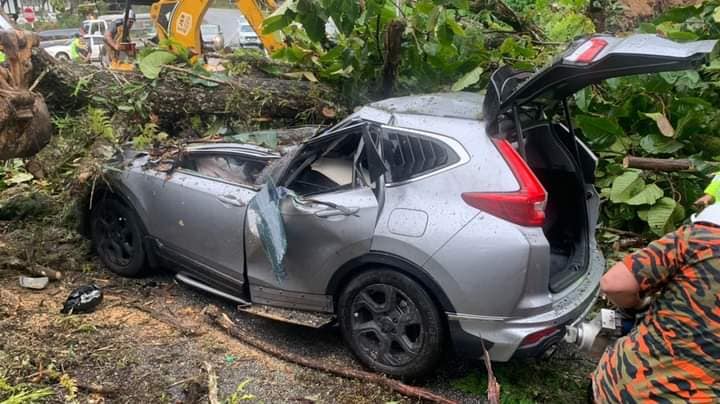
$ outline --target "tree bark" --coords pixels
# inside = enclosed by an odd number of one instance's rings
[[[649,158],[630,156],[626,156],[623,160],[623,164],[624,168],[633,168],[651,171],[661,171],[666,172],[694,170],[692,162],[686,159],[667,159]]]
[[[157,80],[148,80],[138,72],[118,73],[90,65],[74,65],[57,62],[44,51],[37,49],[33,55],[36,76],[45,70],[49,71],[36,88],[44,95],[51,111],[73,111],[88,105],[105,108],[112,111],[133,109],[128,115],[142,121],[142,114],[155,114],[159,119],[161,128],[173,134],[193,117],[221,116],[228,119],[247,123],[270,122],[270,126],[283,126],[301,123],[320,123],[345,115],[346,111],[340,99],[330,86],[304,81],[269,78],[244,77],[225,80],[213,80],[209,86],[198,84],[200,77],[193,72],[164,69]]]

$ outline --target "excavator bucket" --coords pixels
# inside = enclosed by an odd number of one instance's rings
[[[44,100],[42,96],[33,92],[31,88],[32,74],[32,64],[31,60],[32,48],[38,46],[38,38],[34,33],[14,29],[4,15],[0,14],[0,19],[4,20],[0,26],[0,50],[4,55],[4,61],[0,65],[0,161],[18,157],[28,157],[37,153],[49,142],[52,132],[51,119]]]

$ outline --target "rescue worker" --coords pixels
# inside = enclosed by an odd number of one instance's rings
[[[124,17],[112,22],[106,31],[104,36],[106,63],[109,65],[114,61],[118,59],[120,53],[119,44],[122,42],[124,29]],[[135,14],[133,10],[129,10],[127,25],[127,29],[130,31],[136,19]],[[129,31],[128,33],[126,40],[130,41]]]
[[[712,204],[720,200],[720,173],[716,173],[710,183],[704,191],[704,195],[695,202],[695,205],[699,208],[703,208]]]
[[[71,60],[75,63],[86,62],[89,60],[89,54],[88,47],[86,42],[82,36],[83,31],[81,29],[81,33],[75,33],[69,49],[70,55]]]
[[[1,50],[0,51],[0,64],[4,64],[6,61],[6,57],[5,53]]]
[[[598,403],[672,403],[677,402],[720,403],[720,204],[715,203],[693,217],[692,224],[684,226],[625,258],[610,269],[601,280],[601,290],[611,302],[624,309],[638,309],[648,297],[653,298],[644,318],[627,336],[621,338],[605,352],[592,376],[594,401]]]

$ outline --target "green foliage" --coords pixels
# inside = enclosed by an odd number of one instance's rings
[[[246,379],[237,386],[235,391],[228,397],[223,401],[223,404],[237,404],[244,401],[251,401],[255,400],[255,396],[246,392],[245,390],[247,386],[251,381],[253,379]]]
[[[163,66],[173,62],[178,58],[175,54],[167,50],[158,49],[143,56],[139,59],[138,65],[140,70],[147,79],[155,79],[158,77]]]
[[[89,131],[91,136],[101,137],[108,141],[115,142],[117,141],[115,133],[107,111],[101,109],[89,107],[86,113]]]
[[[609,201],[603,208],[604,221],[607,226],[661,235],[678,225],[685,217],[709,180],[708,175],[716,170],[720,161],[720,92],[720,60],[714,57],[709,66],[697,71],[672,72],[615,79],[578,93],[575,98],[575,105],[581,112],[576,115],[575,123],[582,131],[586,139],[601,158],[597,174],[598,184]],[[652,23],[644,23],[639,29],[644,32],[659,33],[678,40],[711,39],[720,37],[720,18],[716,18],[716,10],[720,10],[720,0],[704,1],[703,6],[672,9]],[[626,154],[662,158],[690,158],[698,169],[698,173],[668,173],[627,171],[622,168],[622,159]]]
[[[49,397],[54,395],[53,391],[49,388],[35,389],[29,386],[23,385],[14,386],[9,383],[4,376],[0,375],[0,404],[28,404],[42,402],[44,398]]]
[[[572,369],[571,367],[578,368],[577,364],[568,365],[572,362],[551,359],[550,361],[523,361],[504,363],[493,363],[494,374],[501,386],[500,402],[504,404],[517,404],[578,402],[585,394],[585,381],[576,376],[591,369]],[[452,387],[465,393],[482,398],[487,397],[487,377],[484,370],[470,372],[463,377],[450,381]]]
[[[489,73],[500,63],[507,62],[526,67],[544,62],[546,57],[527,35],[514,33],[511,27],[495,17],[489,10],[471,11],[469,1],[445,1],[420,0],[397,7],[395,0],[368,0],[360,8],[360,3],[338,0],[290,0],[264,22],[265,33],[280,30],[291,39],[291,45],[276,52],[273,57],[296,65],[299,70],[312,73],[321,81],[335,83],[354,105],[377,97],[383,77],[387,49],[385,36],[390,25],[399,22],[403,27],[400,54],[390,57],[399,61],[395,85],[397,93],[427,92],[440,90],[481,89],[486,84]],[[329,21],[334,22],[335,29],[326,30]]]
[[[168,139],[168,134],[164,132],[159,130],[158,126],[155,123],[149,122],[143,126],[143,129],[140,134],[136,136],[132,139],[133,147],[136,149],[141,150],[146,149],[151,146],[155,146]]]

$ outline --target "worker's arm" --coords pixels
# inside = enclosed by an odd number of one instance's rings
[[[104,40],[105,44],[114,50],[118,50],[117,44],[112,35],[111,30],[107,30],[104,35]]]
[[[639,295],[640,290],[640,286],[635,277],[623,262],[618,262],[602,277],[600,285],[601,292],[605,294],[610,301],[618,307],[627,309],[634,308],[639,308],[642,301]]]
[[[688,247],[682,248],[680,244],[684,244],[689,227],[682,227],[676,231],[668,234],[662,238],[651,243],[646,247],[626,256],[623,261],[616,264],[601,279],[601,291],[606,294],[609,300],[621,308],[639,308],[644,298],[661,289],[685,263],[684,253]]]
[[[720,200],[720,173],[716,173],[710,183],[704,191],[704,195],[695,202],[695,205],[700,208],[703,208],[712,204],[719,200]]]

